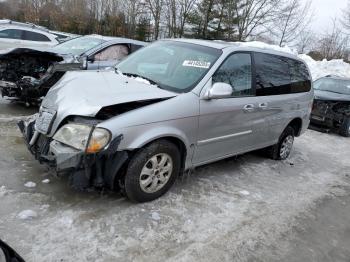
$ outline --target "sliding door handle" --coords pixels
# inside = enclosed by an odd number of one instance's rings
[[[254,104],[246,104],[245,106],[244,104],[243,111],[248,112],[252,112],[256,109],[255,108]]]

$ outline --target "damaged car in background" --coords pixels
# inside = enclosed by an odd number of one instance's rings
[[[291,152],[294,139],[308,128],[313,96],[312,84],[309,71],[304,62],[295,56],[275,51],[236,45],[231,43],[196,40],[174,39],[158,41],[136,52],[117,64],[115,71],[81,71],[67,72],[58,83],[49,90],[40,107],[39,114],[32,119],[18,124],[30,151],[40,162],[48,165],[60,176],[67,175],[73,187],[78,189],[101,188],[118,189],[130,199],[139,202],[155,200],[169,190],[179,174],[186,170],[231,156],[263,148],[268,156],[277,160],[287,159]]]
[[[328,76],[319,79],[314,83],[315,95],[312,113],[311,116],[311,124],[310,128],[329,132],[330,131],[335,131],[346,137],[350,137],[350,78],[345,78],[333,76]]]
[[[90,36],[79,37],[65,42],[48,49],[17,48],[0,51],[0,91],[3,97],[10,99],[26,103],[27,105],[36,104],[41,101],[41,99],[54,84],[58,82],[67,71],[80,70],[94,70],[103,69],[111,67],[131,53],[144,46],[144,42],[123,38],[109,37],[105,37],[97,35],[88,35]]]

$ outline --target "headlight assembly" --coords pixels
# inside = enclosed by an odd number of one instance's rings
[[[110,132],[105,129],[96,127],[89,138],[92,128],[92,127],[88,125],[80,124],[66,124],[61,128],[57,131],[53,138],[53,139],[82,151],[86,151],[88,153],[95,153],[101,151],[110,142],[111,136]]]

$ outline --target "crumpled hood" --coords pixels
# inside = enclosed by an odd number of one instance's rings
[[[118,74],[113,71],[73,71],[66,73],[62,79],[48,92],[42,103],[42,107],[57,111],[56,119],[52,129],[53,132],[61,121],[70,115],[88,116],[92,117],[96,115],[99,111],[103,107],[135,101],[139,101],[173,97],[178,94],[169,91],[163,90],[154,85],[148,84],[141,81]]]
[[[350,101],[350,95],[342,94],[326,91],[318,90],[314,90],[315,98],[317,100],[321,100],[338,101]]]
[[[74,54],[65,54],[56,52],[51,48],[10,48],[8,49],[0,50],[0,59],[8,57],[12,55],[26,54],[41,55],[46,57],[50,57],[55,58],[59,60],[62,60],[61,63],[79,63],[78,58],[79,57],[72,55]]]

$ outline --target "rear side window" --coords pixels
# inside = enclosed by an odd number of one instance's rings
[[[0,31],[0,38],[19,39],[21,39],[23,30],[11,29],[7,29],[5,30]]]
[[[48,37],[42,34],[34,32],[28,31],[24,31],[23,37],[22,38],[23,40],[34,41],[44,42],[48,42],[51,40]]]
[[[251,55],[246,53],[236,53],[228,57],[214,74],[212,78],[213,83],[222,82],[226,83],[231,85],[233,90],[232,96],[249,96],[254,94],[252,87],[252,70]]]
[[[256,72],[256,95],[260,96],[277,95],[294,93],[307,92],[311,90],[311,80],[307,69],[303,62],[280,56],[260,53],[255,53],[254,56]]]
[[[308,70],[305,64],[299,61],[291,59],[287,59],[289,60],[290,71],[291,77],[291,93],[309,92],[311,89],[311,78],[309,74]]]

